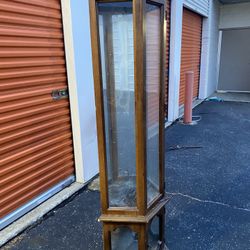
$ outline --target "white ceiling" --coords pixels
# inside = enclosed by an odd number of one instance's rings
[[[221,0],[219,1],[223,4],[230,4],[239,3],[250,2],[250,0]]]

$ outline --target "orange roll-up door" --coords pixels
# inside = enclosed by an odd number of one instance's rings
[[[184,8],[183,13],[183,17],[182,40],[181,62],[181,66],[180,92],[179,103],[180,105],[184,104],[185,94],[185,73],[188,71],[194,71],[194,83],[193,96],[194,98],[198,97],[199,91],[200,69],[201,54],[202,32],[202,24],[203,20],[202,16]]]
[[[166,60],[165,64],[166,68],[165,89],[165,115],[167,119],[168,109],[168,98],[169,78],[169,68],[170,48],[170,28],[171,8],[171,0],[166,0],[166,56],[165,60]],[[157,122],[158,113],[157,112],[158,100],[159,96],[151,94],[149,97],[149,101],[150,105],[148,106],[149,110],[149,115],[150,115],[149,119],[151,125]],[[154,57],[151,57],[151,62],[146,62],[150,65],[149,67],[153,68],[155,63],[152,59]],[[155,41],[151,40],[151,42],[148,38],[148,46],[153,46]],[[150,32],[157,32],[157,28],[156,26],[151,29],[155,30]],[[156,55],[154,51],[153,50],[152,55]],[[156,73],[151,71],[151,75],[153,73],[158,74]]]
[[[0,0],[0,129],[0,219],[7,215],[70,176],[74,173],[74,165],[71,126],[69,101],[68,97],[57,100],[52,98],[52,90],[66,90],[67,85],[61,8],[59,0],[11,0]]]

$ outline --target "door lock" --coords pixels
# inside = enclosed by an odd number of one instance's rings
[[[52,100],[57,100],[64,99],[68,98],[69,94],[68,96],[68,89],[63,89],[59,90],[53,90],[51,94],[52,98],[54,99]]]

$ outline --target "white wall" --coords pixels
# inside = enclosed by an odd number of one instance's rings
[[[170,47],[169,70],[169,89],[168,94],[169,92],[168,105],[168,121],[172,122],[173,121],[178,118],[179,114],[179,93],[180,81],[181,59],[181,51],[182,29],[183,7],[183,1],[175,1],[171,0],[171,19],[170,24],[171,22],[170,33]]]
[[[249,28],[250,26],[250,3],[242,3],[238,4],[226,5],[221,5],[220,23],[219,26],[220,29],[242,28]]]
[[[201,62],[201,70],[200,87],[199,98],[204,99],[211,95],[216,89],[218,80],[218,67],[219,35],[219,29],[218,29],[220,13],[220,3],[216,0],[210,0],[209,18],[204,19],[203,28],[203,40],[202,38],[203,46]]]
[[[219,40],[219,29],[218,31],[220,12],[220,8],[221,4],[217,0],[213,0],[211,4],[210,17],[210,48],[209,55],[208,82],[207,86],[206,95],[203,97],[205,98],[211,95],[216,90],[218,82],[218,73],[219,75],[218,61],[219,45],[220,47]]]
[[[78,108],[80,124],[81,150],[83,164],[83,169],[82,171],[78,169],[77,173],[82,173],[82,176],[77,175],[77,181],[81,182],[85,182],[98,173],[98,156],[97,135],[96,122],[95,101],[94,94],[93,71],[92,65],[91,42],[90,34],[89,11],[88,1],[77,0],[71,1],[66,0],[70,3],[73,40],[74,58],[77,94],[78,104]]]

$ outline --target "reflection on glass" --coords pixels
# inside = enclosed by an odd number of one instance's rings
[[[159,193],[159,115],[160,81],[160,55],[161,47],[160,26],[161,22],[160,17],[160,9],[158,6],[147,4],[146,7],[146,97],[147,107],[146,111],[147,135],[147,179],[148,203],[152,201]]]
[[[134,94],[134,64],[133,41],[133,28],[132,5],[131,1],[111,3],[98,3],[99,19],[99,30],[101,55],[103,90],[103,94],[105,126],[108,180],[109,204],[112,207],[136,207],[136,180],[135,175],[136,171],[135,154],[135,129],[134,125],[135,121]]]
[[[160,220],[158,216],[156,216],[151,222],[149,227],[148,236],[148,248],[149,250],[153,250],[162,249],[161,247],[162,243],[160,240]]]
[[[119,228],[118,228],[112,232],[111,233],[111,249],[114,250],[137,250],[138,248],[138,234],[132,231],[127,227],[121,227]]]

